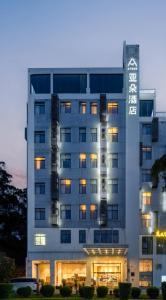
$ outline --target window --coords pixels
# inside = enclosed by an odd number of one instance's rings
[[[108,205],[107,209],[108,219],[111,220],[118,220],[118,205],[114,204],[112,205]]]
[[[97,154],[96,153],[92,153],[91,155],[90,153],[90,162],[91,168],[97,168]]]
[[[91,128],[90,131],[91,138],[91,142],[97,142],[97,128]]]
[[[93,193],[97,193],[97,179],[91,179],[90,182],[90,192]]]
[[[102,140],[106,140],[106,128],[102,128],[101,137]]]
[[[143,146],[142,148],[143,156],[143,160],[151,160],[152,158],[152,147],[150,146]]]
[[[118,103],[116,102],[108,102],[107,105],[107,109],[108,113],[113,114],[118,114]]]
[[[68,220],[72,219],[71,218],[71,205],[61,205],[60,208],[60,213],[61,219]]]
[[[82,194],[86,194],[86,179],[80,179],[79,184],[79,193]]]
[[[118,243],[119,241],[119,231],[117,230],[94,230],[94,243]]]
[[[142,259],[141,261],[140,259],[139,266],[139,272],[152,272],[152,260],[147,259],[149,260]]]
[[[150,205],[151,203],[152,197],[152,193],[150,192],[143,192],[142,195],[143,205]]]
[[[156,240],[156,253],[158,254],[162,254],[160,255],[165,254],[166,254],[166,239],[164,238],[157,237]]]
[[[34,74],[30,76],[30,90],[31,94],[49,94],[50,92],[50,74]]]
[[[86,142],[86,128],[84,127],[80,127],[79,130],[79,142]]]
[[[60,164],[61,168],[71,168],[71,154],[67,153],[62,153],[60,156]]]
[[[63,194],[70,194],[71,192],[71,180],[69,179],[61,179],[60,182],[60,192]]]
[[[61,243],[66,244],[71,243],[71,230],[61,230],[60,234],[61,236]]]
[[[80,153],[79,158],[79,167],[82,168],[86,168],[86,154],[84,153]]]
[[[142,239],[142,255],[152,255],[153,253],[153,237],[149,236],[143,236]]]
[[[110,193],[118,193],[118,179],[108,179],[108,189]]]
[[[69,101],[64,101],[60,103],[60,109],[61,113],[71,113],[71,102]]]
[[[44,115],[45,113],[45,102],[43,101],[40,102],[38,101],[35,102],[34,111],[35,115]]]
[[[108,128],[108,135],[111,142],[118,142],[118,128],[116,127],[110,127],[112,128]]]
[[[86,230],[79,230],[79,243],[86,243]]]
[[[91,114],[95,114],[96,116],[97,112],[97,103],[95,102],[91,102],[90,105],[90,112]]]
[[[122,93],[123,91],[123,74],[90,74],[90,89],[91,93]]]
[[[151,226],[151,218],[150,214],[142,214],[142,227],[147,228]]]
[[[153,109],[154,103],[153,105],[153,100],[140,100],[140,116],[143,117],[149,117],[153,116]]]
[[[85,74],[54,74],[53,77],[53,92],[56,93],[86,93],[87,81],[87,75]]]
[[[38,246],[42,246],[46,245],[46,235],[44,234],[35,234],[35,245]]]
[[[96,220],[97,218],[97,205],[93,204],[91,204],[90,207],[90,217],[92,220]]]
[[[40,194],[45,194],[45,183],[41,182],[37,183],[35,183],[35,194],[39,195]]]
[[[45,143],[45,132],[43,131],[35,131],[34,142],[37,143]]]
[[[143,125],[142,123],[142,131],[143,135],[151,135],[152,133],[152,124],[148,123],[144,123]]]
[[[45,220],[45,208],[36,208],[35,211],[35,220]]]
[[[86,205],[85,204],[81,204],[79,208],[79,218],[82,220],[86,219]]]
[[[61,128],[60,131],[60,141],[63,142],[71,142],[71,128]]]
[[[118,153],[110,153],[110,164],[112,168],[118,168]]]
[[[79,113],[82,114],[86,114],[86,102],[79,102]]]
[[[35,162],[34,160],[35,166],[35,168],[36,170],[45,169],[45,158],[43,157],[35,157]]]
[[[142,172],[142,182],[151,182],[152,181],[151,174],[151,170],[145,169],[143,169]]]

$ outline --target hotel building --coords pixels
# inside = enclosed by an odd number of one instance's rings
[[[152,188],[151,168],[156,159],[160,158],[166,151],[166,120],[163,113],[156,113],[156,97],[155,90],[140,90],[139,63],[139,45],[124,45],[122,67],[112,68],[34,68],[28,70],[28,94],[26,138],[27,144],[28,196],[28,235],[27,276],[44,280],[58,286],[65,280],[66,284],[72,284],[76,281],[80,284],[106,285],[110,288],[116,287],[120,281],[129,281],[135,286],[146,287],[150,285],[160,286],[162,280],[166,280],[166,201],[166,194],[163,187],[164,182],[162,175],[157,188]]]

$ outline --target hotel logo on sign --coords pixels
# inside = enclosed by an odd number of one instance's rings
[[[129,115],[136,115],[137,113],[137,104],[138,100],[137,98],[138,88],[137,84],[138,82],[138,77],[137,79],[138,73],[137,74],[138,68],[138,66],[136,61],[135,58],[130,58],[130,59],[127,66],[128,74],[128,83],[129,81],[128,88],[128,105],[129,109],[128,111]]]

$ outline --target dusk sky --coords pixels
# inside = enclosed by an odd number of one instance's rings
[[[26,123],[27,79],[27,68],[33,67],[122,67],[122,55],[123,41],[125,40],[130,44],[138,43],[140,47],[141,88],[156,88],[157,92],[157,111],[166,111],[166,0],[160,0],[157,1],[153,0],[76,0],[0,0],[0,99],[1,103],[0,116],[0,135],[1,139],[0,156],[0,161],[5,161],[9,172],[14,176],[14,182],[18,187],[22,187],[26,186],[26,143],[24,139],[24,130]]]

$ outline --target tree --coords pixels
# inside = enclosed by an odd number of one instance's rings
[[[4,162],[0,162],[0,225],[1,223],[0,230],[0,251],[5,252],[7,256],[15,259],[16,265],[21,265],[25,264],[26,250],[26,233],[27,215],[26,217],[27,211],[27,204],[26,189],[21,189],[14,187],[11,183],[12,179],[12,175],[9,174],[6,170]]]
[[[2,256],[0,256],[0,281],[1,283],[6,282],[8,282],[13,275],[15,270],[15,265],[14,260],[8,257]]]
[[[164,155],[155,161],[153,165],[151,170],[152,180],[152,184],[153,188],[157,188],[159,180],[159,173],[162,172],[163,172],[163,178],[166,179],[164,174],[166,170],[166,154],[164,154]]]

